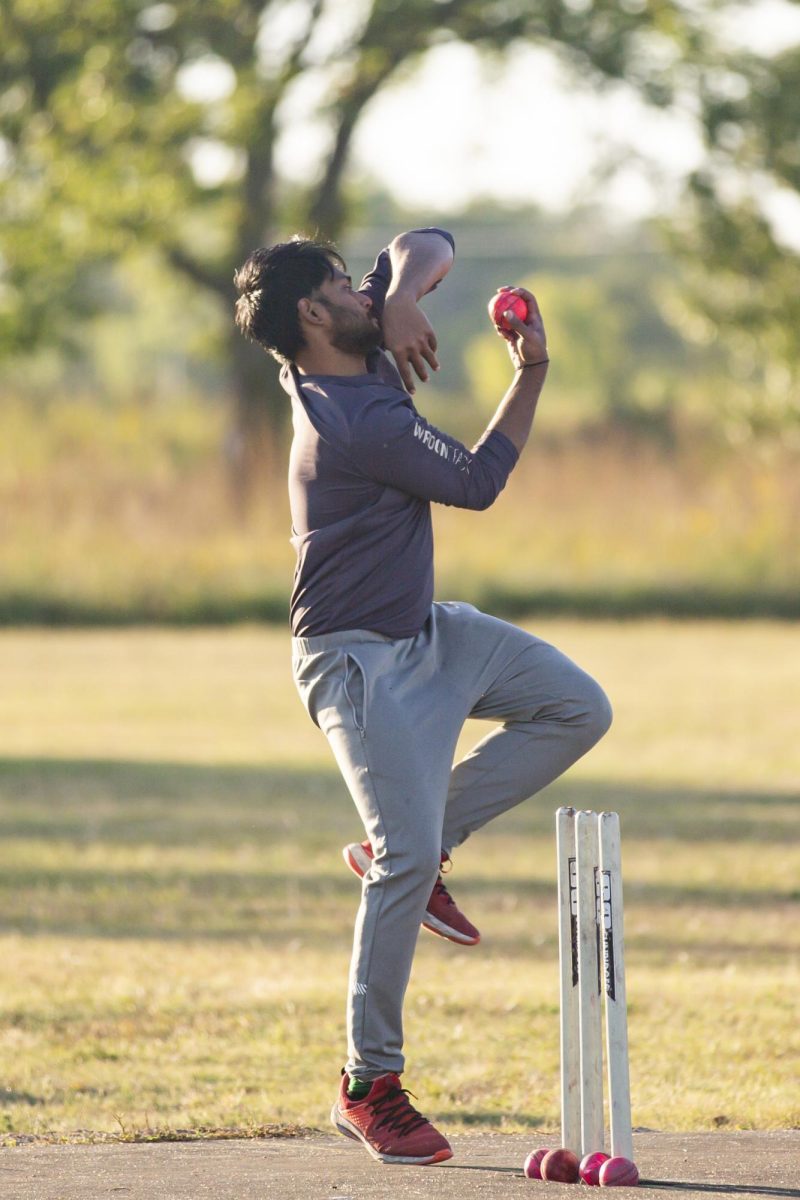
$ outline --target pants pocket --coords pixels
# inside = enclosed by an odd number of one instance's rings
[[[350,707],[356,727],[362,737],[366,735],[366,675],[363,667],[359,660],[348,651],[345,655],[345,669],[343,685],[343,690],[347,701]]]

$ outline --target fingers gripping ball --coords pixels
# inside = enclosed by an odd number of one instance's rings
[[[549,1152],[546,1148],[532,1151],[526,1158],[523,1169],[525,1176],[530,1179],[534,1179],[538,1180],[542,1179],[541,1170],[541,1163],[543,1159]]]
[[[516,295],[508,289],[501,289],[489,302],[488,308],[491,319],[499,330],[506,333],[511,332],[512,328],[508,323],[504,315],[506,311],[511,311],[519,320],[526,321],[529,315],[527,302],[521,297]]]
[[[580,1180],[584,1183],[591,1186],[599,1186],[600,1180],[600,1171],[604,1163],[608,1161],[610,1156],[602,1152],[594,1152],[585,1156],[580,1163],[579,1172]]]
[[[574,1183],[578,1181],[579,1175],[579,1162],[577,1156],[569,1150],[561,1148],[553,1150],[546,1154],[541,1164],[541,1174],[543,1179],[553,1182]]]
[[[599,1180],[601,1186],[637,1186],[639,1179],[639,1174],[636,1165],[627,1158],[619,1156],[611,1158],[600,1167]]]

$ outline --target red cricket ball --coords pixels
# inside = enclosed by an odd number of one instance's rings
[[[545,1156],[549,1153],[549,1149],[543,1148],[531,1152],[526,1159],[523,1168],[524,1173],[527,1178],[539,1180],[542,1179],[541,1170],[541,1163]]]
[[[512,328],[505,319],[504,313],[509,310],[520,320],[527,321],[528,315],[528,306],[526,300],[506,289],[502,289],[491,299],[488,306],[490,317],[499,330],[506,332],[511,332]]]
[[[602,1152],[593,1152],[586,1155],[580,1163],[579,1170],[579,1175],[582,1182],[591,1186],[599,1186],[600,1181],[599,1177],[601,1168],[605,1162],[609,1161],[610,1156]]]
[[[579,1162],[577,1157],[572,1151],[563,1148],[553,1150],[546,1154],[541,1163],[541,1175],[544,1180],[555,1182],[576,1183],[579,1177]]]
[[[636,1186],[639,1181],[639,1173],[635,1164],[630,1160],[621,1156],[611,1158],[601,1166],[599,1177],[600,1186]]]

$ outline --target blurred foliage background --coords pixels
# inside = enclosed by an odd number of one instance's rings
[[[287,407],[272,364],[231,325],[232,271],[254,246],[300,230],[336,239],[357,275],[400,228],[437,222],[456,234],[457,262],[445,285],[425,302],[440,339],[443,374],[416,398],[431,419],[468,440],[477,437],[510,378],[505,349],[486,324],[485,301],[503,281],[534,286],[547,318],[554,360],[533,443],[502,501],[486,515],[439,512],[439,587],[510,613],[535,610],[798,615],[800,563],[796,533],[800,501],[798,232],[773,216],[800,191],[800,44],[758,54],[723,35],[723,19],[742,7],[731,2],[528,0],[201,0],[192,4],[112,0],[8,0],[0,12],[0,617],[5,622],[284,619],[292,563],[284,481]],[[623,222],[605,206],[602,179],[592,186],[593,203],[560,214],[475,200],[456,213],[409,211],[351,165],[352,138],[374,98],[450,42],[470,45],[498,67],[521,45],[540,46],[597,93],[623,83],[655,109],[691,111],[706,152],[670,212],[647,221]],[[292,100],[301,86],[311,93],[323,149],[303,188],[281,174],[277,147],[293,136]],[[535,153],[535,125],[521,133],[521,153]]]

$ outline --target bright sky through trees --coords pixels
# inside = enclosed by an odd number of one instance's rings
[[[668,209],[677,195],[680,178],[701,163],[703,151],[690,110],[668,112],[649,107],[626,83],[608,86],[600,95],[592,84],[578,85],[551,53],[533,46],[521,46],[500,62],[486,63],[472,47],[446,43],[432,52],[378,95],[365,112],[354,143],[354,166],[412,206],[455,212],[477,197],[535,202],[555,210],[595,199],[624,218]],[[302,78],[287,101],[287,123],[279,145],[279,165],[288,178],[306,183],[327,143],[327,128],[316,107],[324,89],[312,71]],[[734,19],[730,14],[721,30],[727,41],[767,54],[800,39],[800,8],[782,0],[767,0],[743,7]],[[800,201],[792,194],[773,193],[764,204],[786,241],[800,245]]]

